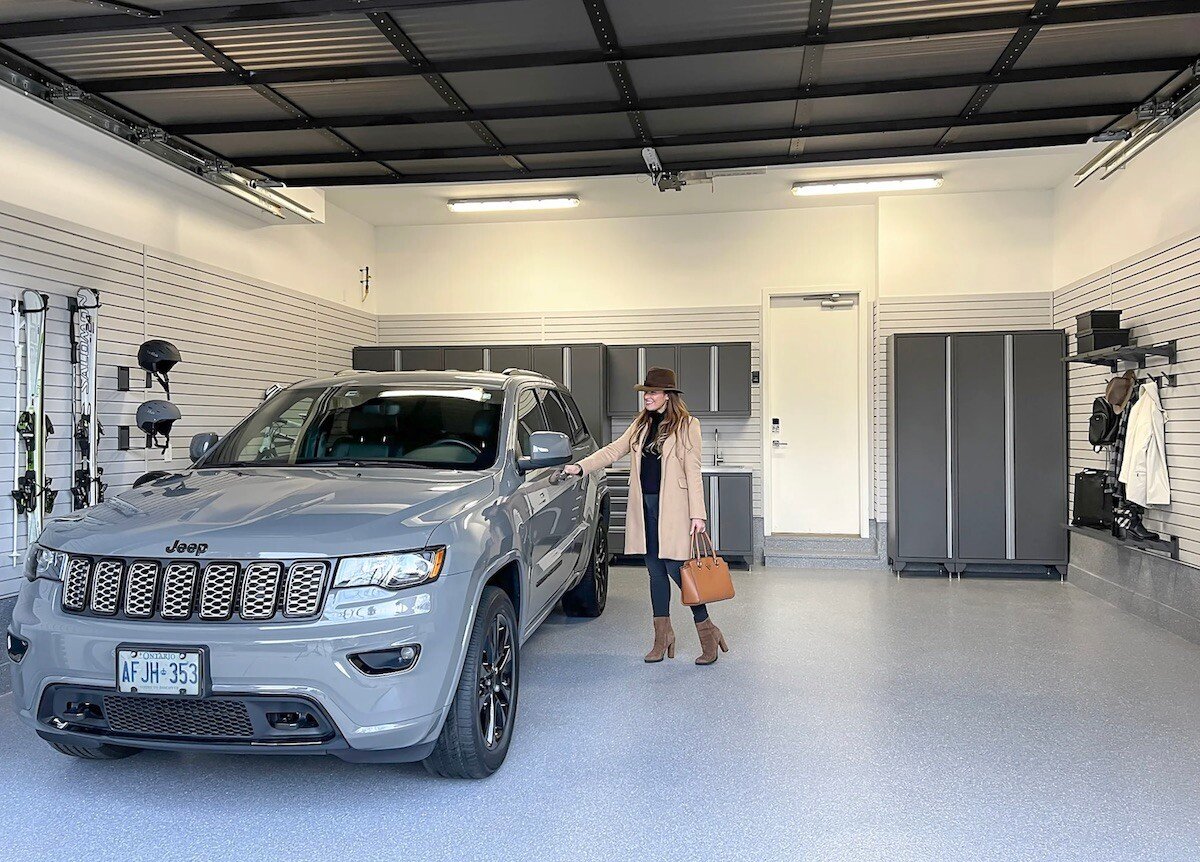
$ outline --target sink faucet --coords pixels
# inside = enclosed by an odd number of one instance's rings
[[[714,445],[713,466],[718,466],[722,464],[724,459],[721,453],[719,429],[714,428]]]

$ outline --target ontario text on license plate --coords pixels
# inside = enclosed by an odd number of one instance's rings
[[[178,650],[119,648],[117,652],[117,686],[120,693],[163,694],[197,696],[201,695],[202,663],[202,653],[198,650]]]

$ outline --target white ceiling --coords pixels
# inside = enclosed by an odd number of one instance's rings
[[[895,161],[874,160],[821,165],[770,168],[762,175],[715,178],[713,185],[695,185],[678,192],[658,192],[644,175],[477,183],[341,187],[326,189],[326,201],[377,226],[562,220],[784,209],[803,207],[862,204],[880,195],[855,195],[798,199],[788,192],[795,181],[933,172],[942,174],[946,180],[940,189],[907,194],[950,194],[980,191],[1054,189],[1087,162],[1104,145],[1086,145],[963,155],[950,158],[931,156]],[[447,200],[457,198],[567,195],[579,195],[581,206],[570,210],[515,213],[451,214],[446,207]]]

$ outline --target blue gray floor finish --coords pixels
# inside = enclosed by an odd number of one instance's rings
[[[712,608],[733,649],[708,669],[693,666],[697,638],[684,609],[674,607],[680,654],[657,666],[641,662],[651,631],[644,570],[615,569],[609,609],[599,621],[570,620],[557,614],[525,646],[517,733],[506,765],[485,782],[438,781],[416,766],[351,765],[329,758],[234,757],[147,753],[116,763],[82,763],[55,753],[15,720],[9,695],[0,699],[0,854],[17,862],[72,859],[121,860],[703,860],[1196,860],[1200,843],[1200,647],[1060,582],[892,577],[882,572],[760,570],[736,573],[738,598]]]

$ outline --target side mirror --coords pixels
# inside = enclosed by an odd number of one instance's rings
[[[219,435],[210,432],[197,434],[193,436],[190,443],[189,454],[190,458],[193,463],[197,462],[213,448],[219,442]]]
[[[572,458],[571,442],[565,433],[550,431],[535,431],[530,436],[530,455],[518,458],[517,463],[518,470],[522,473],[541,468],[559,466],[569,463]]]

